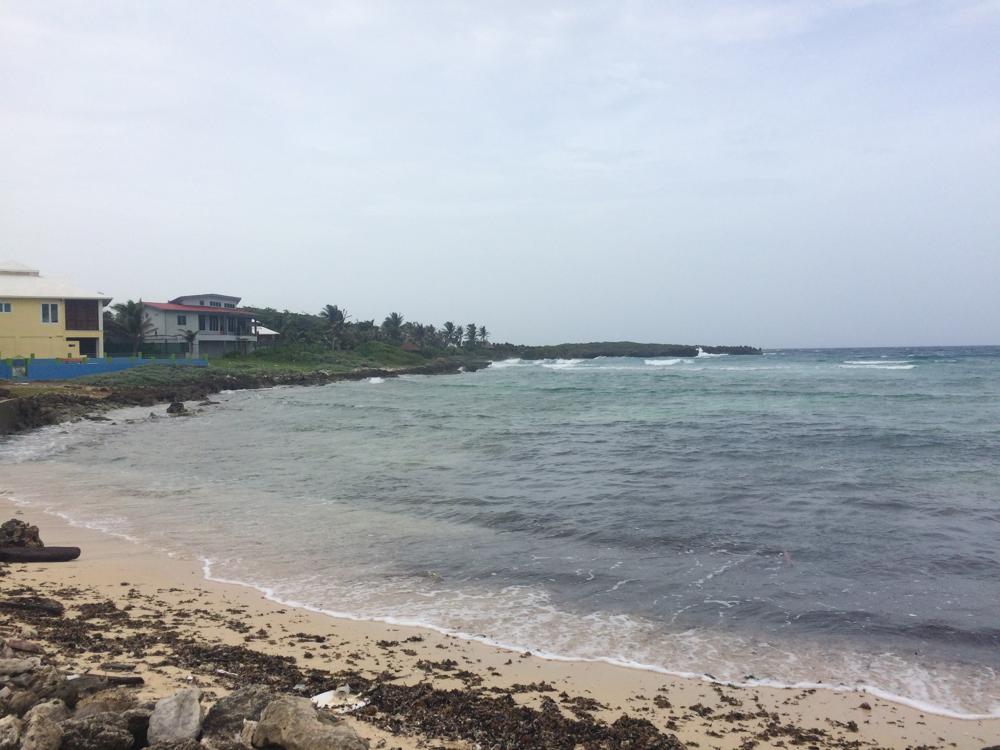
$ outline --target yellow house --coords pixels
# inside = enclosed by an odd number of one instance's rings
[[[0,262],[0,359],[35,356],[41,358],[103,357],[103,309],[112,300],[106,295],[79,290],[66,282],[41,276],[38,270],[10,262]]]

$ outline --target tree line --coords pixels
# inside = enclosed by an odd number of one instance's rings
[[[458,348],[473,349],[490,346],[487,327],[472,323],[463,325],[448,321],[439,326],[406,320],[402,314],[392,311],[379,325],[373,320],[352,320],[347,311],[337,305],[328,304],[316,315],[277,310],[273,308],[242,308],[252,313],[258,323],[277,332],[279,345],[307,347],[327,347],[334,350],[350,350],[369,342],[384,342],[400,346],[409,345],[422,349],[437,349]],[[141,300],[115,304],[104,313],[107,340],[130,344],[133,354],[140,350],[152,327],[143,310]],[[195,329],[181,332],[184,342],[190,351],[198,334]]]
[[[353,320],[346,310],[337,305],[328,304],[316,315],[276,310],[272,308],[244,308],[253,312],[259,323],[279,333],[279,344],[302,346],[328,346],[332,349],[352,349],[369,342],[383,342],[401,346],[411,346],[422,349],[439,349],[456,348],[475,349],[490,345],[489,332],[486,327],[475,323],[459,324],[447,320],[440,326],[407,320],[399,312],[390,312],[379,325],[375,320]]]

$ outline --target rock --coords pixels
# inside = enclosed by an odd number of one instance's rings
[[[46,701],[37,704],[24,714],[24,720],[29,723],[35,719],[42,718],[49,720],[58,724],[70,717],[70,712],[68,708],[61,699],[55,699]]]
[[[122,713],[134,707],[137,702],[136,695],[127,689],[119,687],[100,691],[81,699],[76,709],[75,718],[81,718],[107,712]]]
[[[203,746],[196,740],[192,739],[188,739],[172,742],[163,742],[148,746],[147,750],[203,750]]]
[[[238,744],[247,748],[252,748],[253,746],[252,742],[254,734],[258,725],[258,721],[246,720],[240,733]]]
[[[348,725],[334,721],[331,717],[317,712],[309,699],[289,696],[281,696],[273,701],[265,708],[253,733],[252,744],[254,748],[265,748],[277,746],[286,750],[367,750],[369,746],[367,741],[362,738]]]
[[[38,527],[30,525],[17,519],[11,519],[0,525],[0,546],[8,546],[38,548],[45,547],[39,536]]]
[[[37,657],[31,657],[27,658],[16,658],[0,659],[0,675],[5,677],[14,676],[33,671],[41,666],[41,660]]]
[[[22,738],[21,750],[59,750],[63,737],[63,730],[57,722],[42,713],[34,715],[26,724],[26,729]]]
[[[152,712],[152,708],[140,708],[128,709],[122,713],[128,728],[134,739],[134,747],[140,748],[148,745],[148,733],[149,723]]]
[[[9,680],[10,684],[18,689],[12,690],[10,695],[0,703],[0,709],[21,716],[38,703],[53,699],[60,699],[68,706],[75,706],[78,694],[75,682],[68,681],[63,674],[53,667],[46,665],[28,673],[24,673]]]
[[[24,724],[21,720],[14,716],[8,715],[0,720],[0,750],[18,750],[21,736]]]
[[[131,750],[134,740],[123,717],[113,713],[103,713],[80,719],[68,719],[61,724],[63,735],[61,750]]]
[[[153,745],[158,743],[175,742],[187,739],[196,739],[200,734],[202,723],[202,710],[200,704],[201,691],[197,688],[187,688],[158,701],[150,717],[148,733],[148,741]]]
[[[10,639],[6,641],[6,645],[15,651],[21,651],[19,652],[40,654],[44,652],[43,647],[39,644],[23,640],[15,639]]]
[[[260,685],[253,685],[238,690],[224,697],[214,704],[208,712],[203,725],[203,733],[205,738],[222,738],[235,741],[243,730],[245,720],[258,720],[262,712],[277,696],[270,688]]]
[[[183,403],[178,401],[170,403],[166,411],[167,414],[179,414],[184,413],[186,409]]]

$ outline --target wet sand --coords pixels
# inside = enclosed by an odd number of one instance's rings
[[[84,549],[80,560],[61,564],[7,565],[0,582],[3,595],[22,590],[61,600],[67,607],[65,621],[79,627],[81,636],[72,642],[63,631],[43,623],[32,624],[0,609],[0,627],[43,643],[52,662],[69,671],[105,671],[109,661],[121,670],[125,664],[146,680],[140,692],[151,698],[193,683],[218,696],[250,679],[272,676],[280,687],[308,694],[351,684],[352,695],[337,699],[353,726],[376,747],[395,748],[441,747],[456,748],[490,747],[491,727],[414,712],[375,710],[373,691],[391,703],[391,686],[429,685],[439,715],[450,701],[469,717],[469,705],[502,713],[518,706],[557,713],[583,726],[626,726],[623,715],[646,721],[689,746],[703,748],[804,747],[981,748],[1000,743],[1000,719],[964,720],[934,715],[856,691],[739,688],[594,662],[554,661],[456,638],[426,629],[340,619],[276,604],[249,587],[206,581],[198,562],[151,553],[139,546],[96,531],[72,527],[62,519],[0,499],[0,519],[16,517],[38,526],[47,545],[74,545]],[[354,707],[371,700],[368,709]],[[669,747],[647,743],[636,747]]]

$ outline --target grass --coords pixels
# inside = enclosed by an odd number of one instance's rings
[[[234,355],[211,360],[208,369],[183,365],[147,365],[119,372],[85,377],[71,381],[80,385],[112,387],[151,387],[196,384],[222,374],[262,377],[313,373],[320,371],[338,374],[369,368],[390,369],[423,365],[430,361],[428,356],[403,350],[399,347],[377,342],[370,343],[351,351],[337,351],[302,348],[293,348],[266,350],[247,355]]]

